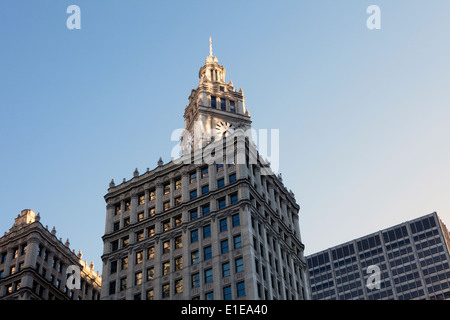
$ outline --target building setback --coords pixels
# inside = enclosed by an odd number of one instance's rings
[[[70,251],[68,240],[64,243],[56,238],[56,231],[54,227],[51,232],[40,223],[40,216],[31,210],[25,209],[18,215],[12,227],[0,240],[0,300],[98,300],[100,296],[101,277],[93,268],[94,266],[82,260],[81,252],[76,255],[74,251]],[[68,289],[66,285],[67,276],[66,272],[70,266],[78,268],[81,272],[79,279],[80,287]]]
[[[314,254],[307,257],[312,300],[354,300],[358,299],[371,300],[388,299],[397,300],[450,299],[450,273],[449,234],[447,229],[437,214],[434,212],[424,216],[331,248]],[[378,286],[373,285],[378,278]]]
[[[235,131],[249,129],[251,122],[249,112],[245,107],[243,92],[235,89],[231,81],[225,83],[225,68],[219,65],[210,48],[210,54],[199,71],[200,84],[191,93],[184,113],[185,131],[181,144],[184,160],[195,160],[199,154],[202,161],[172,161],[165,163],[160,159],[156,168],[141,174],[136,170],[132,179],[117,185],[112,181],[106,195],[106,223],[104,241],[102,284],[102,299],[302,299],[308,298],[306,271],[306,261],[303,255],[304,246],[301,241],[298,216],[299,208],[292,193],[285,188],[280,177],[273,174],[265,174],[268,164],[259,158],[249,139],[239,146],[231,139],[232,151],[219,160],[208,164],[202,158],[202,152],[208,147],[220,148]],[[259,159],[253,163],[238,161],[251,158]]]

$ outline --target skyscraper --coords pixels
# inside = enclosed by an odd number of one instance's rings
[[[96,300],[100,299],[101,276],[94,270],[94,265],[82,260],[81,251],[77,254],[69,249],[69,240],[64,242],[56,237],[56,229],[54,228],[50,231],[40,223],[40,215],[31,210],[25,209],[18,215],[11,229],[0,238],[0,300]],[[72,285],[68,285],[68,277],[74,267],[80,271],[79,277]]]
[[[210,53],[199,72],[199,85],[191,91],[184,114],[185,127],[180,144],[180,157],[167,163],[159,159],[157,167],[142,174],[135,170],[133,178],[118,185],[111,181],[105,200],[107,204],[104,241],[102,299],[307,299],[306,261],[303,256],[304,246],[301,241],[298,216],[299,208],[293,193],[284,187],[281,177],[270,171],[269,163],[260,157],[251,138],[251,121],[242,90],[236,90],[232,82],[225,82],[225,69],[213,55],[210,39]]]
[[[435,212],[374,233],[316,253],[307,257],[312,299],[316,300],[373,300],[384,299],[399,300],[422,299],[450,299],[450,275],[449,232],[439,217]]]

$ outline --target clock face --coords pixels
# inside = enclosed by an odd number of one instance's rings
[[[216,132],[219,137],[226,137],[234,133],[235,129],[235,127],[231,123],[223,121],[220,122],[216,124]]]

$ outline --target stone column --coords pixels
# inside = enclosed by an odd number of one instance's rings
[[[105,234],[107,234],[113,231],[113,221],[115,213],[115,205],[108,203],[106,207],[106,217],[105,230]]]
[[[130,220],[130,224],[133,224],[137,222],[137,214],[138,198],[137,194],[134,192],[132,192],[131,201]]]
[[[163,203],[162,199],[163,193],[163,186],[161,182],[157,182],[156,186],[156,190],[155,194],[156,194],[155,212],[157,213],[161,213],[163,210]]]
[[[170,189],[170,208],[176,207],[175,206],[174,194],[175,188],[175,180],[172,178],[171,178],[169,183]]]
[[[187,202],[190,200],[189,197],[189,173],[185,172],[182,175],[182,203]]]
[[[208,166],[209,183],[209,187],[210,191],[216,190],[217,188],[217,183],[216,164],[214,163]]]
[[[196,169],[196,177],[197,193],[197,197],[200,197],[201,195],[201,169],[202,168],[198,167]]]
[[[121,228],[125,227],[124,226],[124,220],[125,206],[125,202],[123,199],[120,204],[121,205],[120,224]]]

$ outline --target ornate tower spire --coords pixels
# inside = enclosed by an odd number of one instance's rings
[[[212,49],[212,40],[210,35],[209,40],[209,47],[210,55],[208,56],[212,57],[213,56]]]
[[[189,105],[186,106],[184,115],[185,121],[185,131],[181,140],[181,148],[184,152],[189,153],[193,150],[201,148],[214,141],[230,135],[235,129],[240,128],[244,130],[250,128],[251,124],[250,115],[245,106],[245,100],[242,90],[237,91],[231,81],[225,82],[226,69],[218,63],[217,57],[213,56],[212,45],[212,40],[209,36],[209,56],[207,56],[205,63],[199,70],[199,83],[198,87],[192,90],[189,99]]]

